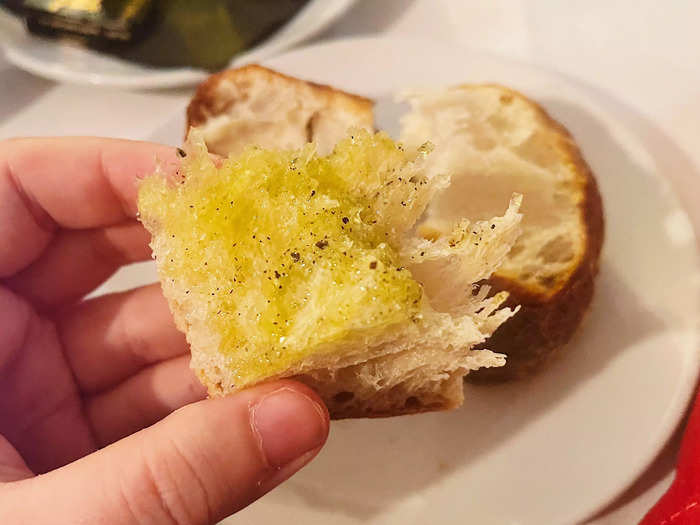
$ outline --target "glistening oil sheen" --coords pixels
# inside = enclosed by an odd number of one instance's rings
[[[226,355],[240,385],[280,372],[352,334],[377,333],[391,324],[405,322],[419,312],[423,288],[402,265],[390,231],[376,218],[366,192],[381,188],[387,179],[409,161],[404,151],[386,135],[360,131],[340,142],[328,157],[318,157],[311,144],[298,151],[267,151],[253,147],[216,167],[202,146],[192,148],[184,158],[178,176],[169,180],[159,174],[144,179],[139,190],[139,211],[149,230],[158,232],[153,243],[161,277],[178,288],[198,320],[219,337],[219,352]]]

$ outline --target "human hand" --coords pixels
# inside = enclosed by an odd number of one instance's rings
[[[153,171],[156,157],[171,171],[177,168],[177,156],[173,149],[146,143],[88,138],[72,139],[22,139],[0,142],[0,513],[3,523],[151,523],[210,524],[254,501],[311,460],[326,440],[329,414],[313,391],[290,380],[263,384],[227,398],[204,400],[205,392],[188,367],[189,357],[185,337],[177,331],[158,285],[87,300],[80,300],[122,265],[149,258],[148,235],[136,220],[136,179]]]

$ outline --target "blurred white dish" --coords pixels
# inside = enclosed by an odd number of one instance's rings
[[[287,53],[263,63],[284,72],[375,98],[379,126],[395,133],[402,108],[393,102],[393,93],[408,87],[447,85],[468,82],[500,82],[518,89],[538,101],[573,133],[597,176],[604,201],[607,232],[592,310],[574,341],[546,371],[529,381],[493,387],[467,386],[465,406],[458,411],[382,420],[347,420],[333,423],[329,444],[315,461],[283,486],[239,514],[238,521],[263,525],[293,522],[308,524],[387,524],[572,525],[593,514],[626,488],[654,458],[682,417],[695,384],[699,370],[700,267],[693,228],[657,164],[632,133],[608,113],[599,109],[588,90],[557,74],[523,64],[424,40],[368,38],[325,43]],[[154,279],[151,264],[124,269],[102,291],[127,287]],[[180,144],[185,114],[173,115],[151,139],[172,144]]]
[[[206,77],[207,73],[194,68],[170,68],[156,69],[123,60],[78,46],[54,42],[34,36],[26,32],[21,22],[6,11],[0,9],[0,45],[4,50],[8,61],[20,68],[40,76],[61,82],[131,88],[162,88],[194,84]],[[246,52],[235,57],[231,64],[241,64],[264,59],[316,35],[340,17],[357,0],[311,0],[284,26],[257,46]]]

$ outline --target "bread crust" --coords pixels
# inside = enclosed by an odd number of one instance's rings
[[[343,407],[331,402],[326,401],[330,416],[332,420],[365,418],[372,419],[421,414],[422,413],[453,410],[461,405],[446,399],[441,401],[430,402],[419,399],[416,395],[408,399],[417,399],[415,407],[405,405],[387,410],[377,410],[370,407],[365,408],[361,407]]]
[[[583,197],[578,207],[586,234],[585,248],[575,269],[564,283],[552,293],[542,294],[523,286],[517,281],[501,276],[496,272],[488,281],[495,291],[509,291],[508,306],[521,305],[520,311],[496,331],[482,347],[508,356],[505,367],[476,370],[465,378],[473,383],[498,382],[527,377],[544,367],[572,337],[586,314],[593,296],[595,278],[598,272],[600,254],[604,239],[604,221],[602,200],[595,177],[569,131],[560,123],[555,120],[539,105],[516,91],[498,86],[506,92],[523,99],[533,107],[545,125],[558,134],[560,138],[558,145],[570,160],[581,180]]]
[[[418,414],[428,412],[452,410],[459,407],[463,402],[462,382],[461,375],[452,378],[441,385],[438,390],[425,390],[418,392],[408,391],[399,386],[387,392],[383,392],[369,400],[358,402],[344,400],[337,395],[328,395],[326,385],[318,382],[308,376],[297,376],[293,378],[312,388],[321,396],[329,411],[331,419],[368,418],[380,418]]]
[[[345,106],[349,112],[371,112],[374,103],[371,99],[339,90],[331,86],[308,81],[289,76],[256,64],[250,64],[239,68],[225,70],[210,76],[199,85],[187,108],[187,115],[185,135],[192,126],[200,126],[212,117],[223,113],[238,101],[232,98],[222,97],[217,90],[224,83],[229,82],[243,86],[249,82],[262,80],[269,83],[285,83],[289,85],[311,87],[314,91],[314,95],[331,99],[337,104]]]

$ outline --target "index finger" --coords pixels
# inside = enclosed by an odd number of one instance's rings
[[[174,171],[179,164],[175,148],[151,143],[114,139],[90,138],[35,138],[0,141],[0,257],[0,278],[14,274],[37,258],[50,241],[56,228],[80,229],[100,227],[120,223],[136,216],[137,180],[153,172],[158,162],[168,171]]]

